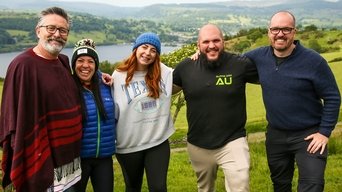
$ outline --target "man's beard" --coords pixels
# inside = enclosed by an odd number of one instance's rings
[[[54,55],[58,55],[62,50],[63,49],[66,42],[65,40],[61,39],[62,38],[56,39],[48,38],[43,44],[44,47],[50,54]],[[61,43],[61,45],[52,45],[48,43],[51,41],[53,40],[57,41]]]
[[[219,67],[221,64],[221,60],[223,51],[222,50],[219,54],[219,55],[217,60],[208,60],[208,59],[205,53],[201,53],[200,55],[200,59],[203,63],[204,61],[205,66],[208,66],[208,68],[213,69]]]

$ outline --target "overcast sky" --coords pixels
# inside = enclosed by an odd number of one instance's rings
[[[218,2],[231,1],[235,1],[233,0],[53,0],[56,1],[74,1],[72,2],[78,1],[82,1],[93,2],[110,4],[115,6],[128,7],[139,7],[146,6],[154,4],[163,4],[180,3],[184,4],[185,3],[203,3]],[[260,0],[238,0],[241,1],[262,1]],[[327,1],[336,2],[342,0],[324,0]],[[298,1],[296,0],[291,0],[294,1]],[[275,1],[279,1],[281,0],[277,0]]]
[[[126,7],[138,7],[150,5],[155,4],[161,4],[180,3],[205,3],[216,2],[229,1],[233,1],[231,0],[58,0],[61,1],[82,1],[104,3],[113,5],[117,6]],[[254,1],[256,0],[252,0]]]

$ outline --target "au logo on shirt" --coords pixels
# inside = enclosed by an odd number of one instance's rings
[[[229,75],[217,75],[216,78],[216,84],[217,86],[230,85],[232,84],[233,79],[231,74],[227,74]]]

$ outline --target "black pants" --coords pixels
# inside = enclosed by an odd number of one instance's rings
[[[81,158],[81,167],[82,171],[81,180],[73,186],[74,191],[79,192],[85,192],[90,177],[91,181],[93,187],[93,191],[96,192],[113,192],[114,185],[114,181],[113,162],[112,157],[107,157],[105,158]]]
[[[298,169],[298,183],[297,192],[323,192],[324,188],[324,175],[327,159],[327,147],[322,155],[320,154],[320,150],[313,154],[307,152],[307,147],[311,141],[305,141],[304,138],[310,134],[318,132],[316,127],[301,131],[288,131],[278,130],[271,127],[268,127],[266,135],[266,150],[268,163],[275,192],[291,192],[293,175],[294,175],[294,163],[296,162]]]
[[[143,179],[144,170],[146,171],[146,175],[148,186],[150,192],[167,192],[167,174],[169,163],[170,154],[170,150],[169,141],[167,140],[159,145],[149,149],[132,153],[124,154],[116,154],[116,158],[120,164],[124,177],[126,188],[126,192],[140,192],[141,190]]]

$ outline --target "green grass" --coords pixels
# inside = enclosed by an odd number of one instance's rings
[[[246,102],[247,110],[247,123],[252,123],[258,121],[263,121],[265,118],[266,113],[262,99],[261,86],[259,85],[251,84],[247,84],[246,89],[246,98],[247,104]]]
[[[185,150],[180,152],[174,152],[171,154],[170,163],[168,174],[168,191],[173,192],[181,192],[179,191],[189,192],[196,191],[196,177],[189,161],[188,153]],[[265,149],[263,141],[257,142],[249,141],[251,161],[250,178],[250,192],[271,192],[273,191],[268,169]],[[327,167],[325,174],[325,192],[335,192],[342,188],[342,140],[339,138],[342,136],[342,132],[337,133],[330,139],[329,150],[329,155]],[[115,191],[124,191],[124,184],[122,172],[116,160],[114,164],[115,174]],[[224,191],[224,176],[220,168],[216,182],[217,191],[219,192]],[[296,169],[293,181],[293,191],[296,191],[298,174]],[[147,192],[146,179],[144,178],[143,188],[142,192]],[[92,192],[91,187],[89,184],[87,192]]]

